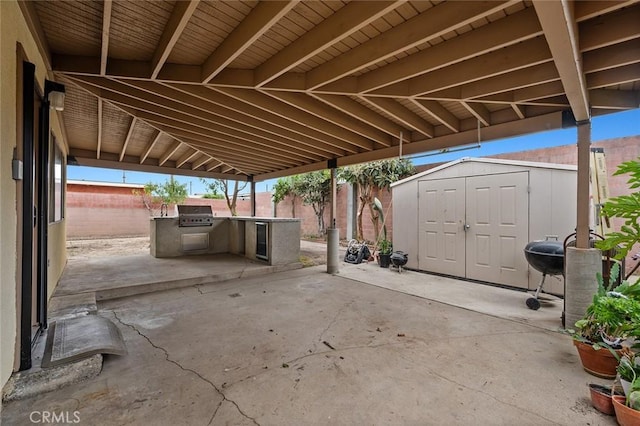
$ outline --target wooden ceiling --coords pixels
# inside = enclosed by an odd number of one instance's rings
[[[58,82],[66,84],[67,96],[63,117],[70,154],[81,165],[256,181],[324,168],[448,148],[559,127],[597,115],[640,107],[640,1],[325,1],[84,1],[22,1],[21,7]]]

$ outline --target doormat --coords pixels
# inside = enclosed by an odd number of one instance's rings
[[[81,317],[59,320],[50,324],[42,363],[43,369],[72,362],[98,354],[126,355],[127,351],[120,331],[117,326],[107,319],[96,315],[89,315]]]

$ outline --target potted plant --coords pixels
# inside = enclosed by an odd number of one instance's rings
[[[379,243],[378,260],[380,267],[384,268],[388,268],[390,264],[390,260],[392,252],[392,242],[386,239],[382,239]]]
[[[620,272],[620,263],[614,263],[606,288],[601,275],[598,276],[598,289],[583,319],[576,322],[578,332],[574,333],[574,341],[586,371],[601,377],[610,378],[615,377],[617,364],[621,354],[620,350],[624,341],[634,342],[640,338],[640,284],[631,284],[626,281],[617,286],[617,279]],[[615,254],[615,259],[622,260],[635,244],[640,243],[640,178],[640,157],[638,159],[622,163],[613,175],[630,174],[628,182],[630,190],[634,191],[629,194],[611,198],[606,202],[601,213],[607,221],[614,217],[625,220],[619,231],[608,234],[603,240],[596,243],[597,248]],[[609,349],[603,352],[601,348]]]
[[[640,378],[636,378],[631,384],[629,392],[626,396],[613,395],[613,404],[617,422],[622,426],[635,426],[640,424]]]
[[[640,378],[640,355],[638,355],[629,348],[625,348],[617,368],[617,372],[625,395],[629,395],[630,391],[631,385],[636,379]]]
[[[584,317],[575,324],[577,331],[570,330],[574,338],[574,342],[585,370],[590,373],[599,377],[610,379],[615,378],[617,365],[620,359],[623,342],[640,338],[640,286],[632,285],[625,281],[615,287],[620,269],[620,265],[616,263],[612,268],[609,282],[606,286],[601,274],[598,274],[598,290],[588,308]]]

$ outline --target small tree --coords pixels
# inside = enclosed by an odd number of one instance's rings
[[[211,180],[201,179],[201,180],[205,185],[209,194],[216,194],[221,191],[226,201],[229,211],[232,216],[237,216],[237,201],[239,193],[246,188],[248,182],[243,182],[241,185],[239,181],[233,181],[234,183],[232,191],[228,180],[216,179]]]
[[[379,235],[380,219],[378,210],[375,207],[374,200],[380,189],[384,189],[389,190],[391,184],[415,173],[415,168],[409,159],[392,159],[370,162],[346,167],[339,170],[341,178],[350,183],[356,185],[359,199],[357,218],[357,240],[364,241],[362,219],[363,213],[365,206],[369,207],[370,214],[376,237]]]
[[[133,190],[134,195],[138,195],[141,196],[143,203],[149,212],[152,214],[157,205],[161,203],[168,204],[180,204],[188,197],[187,184],[181,184],[175,180],[172,175],[168,180],[161,184],[149,182],[145,185],[143,191],[137,190]]]
[[[317,222],[319,235],[325,234],[324,212],[327,202],[331,194],[331,177],[328,170],[322,170],[299,175],[293,179],[293,192],[302,199],[304,204],[311,205],[317,218]]]
[[[282,202],[287,196],[291,196],[291,217],[295,217],[295,205],[297,196],[294,190],[295,182],[299,177],[295,175],[293,176],[279,178],[273,188],[273,192],[272,199],[275,204]]]

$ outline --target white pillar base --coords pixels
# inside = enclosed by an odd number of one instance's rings
[[[597,291],[597,285],[596,272],[602,273],[602,254],[600,250],[596,249],[582,249],[574,247],[567,247],[565,254],[565,286],[564,319],[564,327],[572,330],[575,326],[575,322],[583,318],[587,308],[592,302],[593,296]]]
[[[332,274],[337,274],[339,271],[339,229],[335,228],[328,228],[327,231],[327,273]]]

